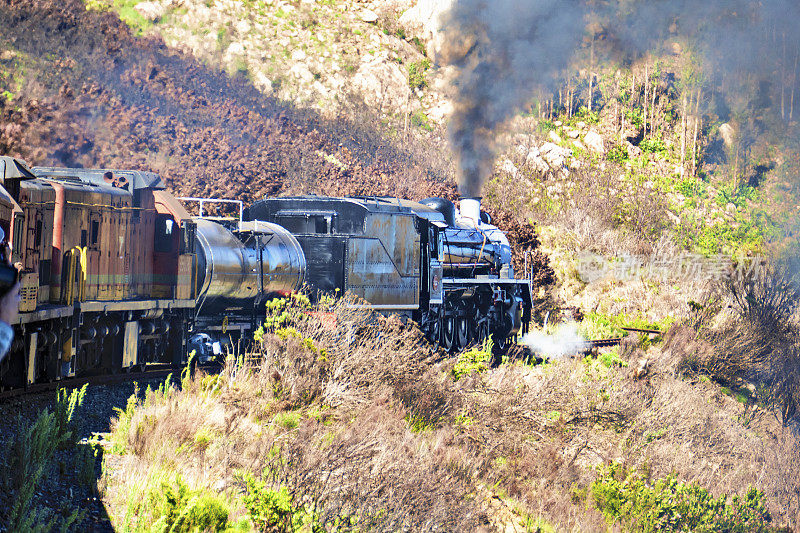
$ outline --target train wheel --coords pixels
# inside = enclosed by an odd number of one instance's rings
[[[442,334],[442,344],[445,349],[452,352],[456,349],[456,319],[453,317],[443,317]]]
[[[459,348],[463,349],[468,347],[472,339],[472,322],[469,317],[462,317],[457,320],[457,335]]]
[[[476,330],[477,332],[477,338],[478,342],[482,343],[488,339],[489,339],[489,324],[488,320],[483,320],[479,322]]]
[[[429,330],[429,338],[436,348],[440,347],[441,341],[441,323],[437,316],[436,320],[431,320]]]

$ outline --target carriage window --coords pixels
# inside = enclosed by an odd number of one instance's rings
[[[311,213],[286,212],[275,215],[275,222],[290,232],[296,234],[330,234],[334,233],[335,227],[335,214],[331,213]]]
[[[171,215],[157,215],[155,227],[154,246],[154,250],[157,252],[167,253],[173,251],[174,243],[174,234],[176,230],[176,225],[175,221]]]
[[[91,238],[90,240],[91,246],[96,247],[98,243],[99,239],[99,221],[93,219],[91,222],[91,233],[90,231]]]
[[[34,248],[38,250],[41,244],[42,239],[43,225],[41,220],[37,220],[36,223],[34,241]]]

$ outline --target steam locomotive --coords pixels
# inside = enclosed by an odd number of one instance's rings
[[[312,295],[353,293],[364,306],[382,313],[400,314],[416,321],[432,341],[454,351],[490,337],[501,350],[529,325],[532,306],[530,281],[514,278],[509,242],[480,208],[480,199],[462,199],[460,210],[447,200],[435,198],[420,202],[374,197],[335,198],[314,196],[266,198],[246,207],[239,201],[192,198],[179,200],[168,192],[157,174],[139,171],[28,167],[11,157],[0,157],[0,223],[13,249],[12,261],[21,266],[20,314],[11,351],[0,364],[0,387],[16,387],[84,374],[126,371],[154,362],[183,364],[190,349],[207,358],[220,342],[247,338],[263,321],[268,299],[302,290]],[[240,208],[238,217],[217,217],[203,214],[208,202],[236,202]],[[190,215],[182,201],[200,202],[199,216]]]

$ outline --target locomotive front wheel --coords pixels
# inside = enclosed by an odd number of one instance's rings
[[[454,317],[448,317],[443,319],[442,332],[442,344],[447,351],[454,351],[456,344],[456,321]]]

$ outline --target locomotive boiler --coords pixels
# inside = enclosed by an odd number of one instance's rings
[[[14,249],[13,260],[22,266],[22,299],[12,352],[0,363],[0,387],[10,387],[55,380],[80,374],[124,371],[153,362],[182,364],[192,349],[205,358],[214,345],[248,338],[263,323],[268,299],[304,290],[312,297],[353,293],[361,306],[383,313],[400,314],[416,321],[432,341],[454,351],[491,337],[500,350],[527,327],[532,314],[530,280],[514,279],[509,242],[480,209],[480,199],[463,199],[459,210],[449,201],[437,198],[416,202],[391,198],[362,197],[338,198],[311,196],[264,198],[230,217],[191,216],[180,200],[168,193],[157,174],[137,171],[51,168],[28,168],[12,158],[1,158],[5,171],[0,188],[0,223]]]

